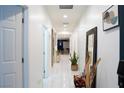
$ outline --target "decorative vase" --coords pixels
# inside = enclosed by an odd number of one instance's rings
[[[75,65],[71,65],[71,70],[73,71],[77,71],[78,69],[78,64],[73,64]]]

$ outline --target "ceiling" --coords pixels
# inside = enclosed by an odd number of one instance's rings
[[[56,31],[60,33],[63,32],[61,33],[65,33],[67,34],[73,32],[80,20],[82,15],[86,12],[87,6],[74,5],[73,8],[74,9],[59,9],[59,5],[47,5],[45,6],[44,6],[52,22],[53,26],[56,30]],[[65,18],[63,17],[65,14]],[[63,26],[65,25],[66,27]]]

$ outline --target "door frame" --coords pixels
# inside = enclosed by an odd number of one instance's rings
[[[22,53],[22,60],[23,58],[22,62],[23,60],[22,64],[23,68],[22,66],[22,87],[24,88],[28,88],[29,86],[29,62],[28,57],[29,59],[28,54],[28,36],[29,38],[28,33],[29,35],[28,27],[28,23],[29,25],[28,20],[28,6],[22,5],[19,6],[22,8],[22,16],[23,14],[22,19],[23,17],[22,22],[23,20],[22,25],[22,49],[23,53],[22,51],[23,55]]]
[[[51,32],[51,67],[53,67],[54,61],[54,32],[52,27]]]
[[[49,43],[48,45],[49,38],[49,34],[48,27],[47,27],[43,25],[42,26],[42,30],[43,34],[42,32],[43,36],[43,77],[44,79],[48,77],[48,74],[49,70],[48,72],[49,66],[49,56],[50,58],[49,53],[49,47],[48,49]]]

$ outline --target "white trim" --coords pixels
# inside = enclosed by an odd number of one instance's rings
[[[22,28],[23,26],[23,42],[22,40],[23,46],[23,56],[24,60],[23,67],[23,71],[22,69],[23,73],[22,71],[23,77],[23,82],[22,80],[23,86],[24,88],[28,88],[29,86],[29,67],[28,54],[28,7],[23,5],[19,6],[22,7],[23,11],[23,15],[24,21]]]
[[[28,45],[28,8],[24,6],[23,5],[24,9],[24,42],[23,40],[24,44],[24,73],[23,71],[24,79],[24,85],[23,83],[24,87],[24,88],[28,88],[29,86],[29,67],[28,54],[28,48],[29,50]]]

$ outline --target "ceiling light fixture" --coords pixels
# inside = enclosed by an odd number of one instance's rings
[[[64,24],[64,27],[66,27],[68,26]]]
[[[70,35],[71,33],[67,31],[63,31],[58,33],[59,34],[62,35],[60,34]]]
[[[67,15],[63,15],[64,19],[65,18],[69,17]]]

